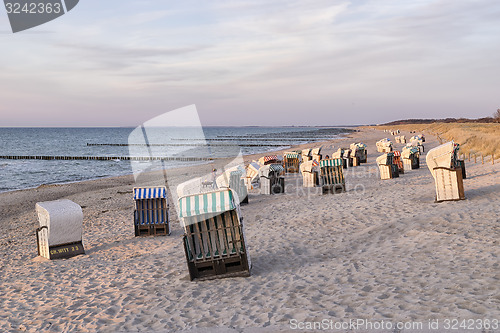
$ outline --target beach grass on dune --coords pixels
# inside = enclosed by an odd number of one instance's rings
[[[415,131],[437,136],[443,140],[448,141],[453,140],[461,145],[461,152],[466,153],[475,153],[487,155],[495,154],[493,155],[500,157],[500,123],[437,123],[427,124],[413,124],[382,126],[376,126],[377,129],[398,129],[404,131]]]

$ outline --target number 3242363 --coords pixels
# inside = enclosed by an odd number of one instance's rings
[[[56,2],[57,3],[38,3],[34,2],[28,3],[23,4],[14,2],[12,3],[4,3],[8,14],[50,14],[55,13],[53,14],[58,14],[62,12],[61,4]]]

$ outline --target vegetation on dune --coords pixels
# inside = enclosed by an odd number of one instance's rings
[[[496,158],[500,157],[500,123],[450,123],[434,122],[436,123],[424,124],[384,125],[376,126],[377,129],[383,129],[394,130],[398,129],[402,131],[416,131],[417,133],[423,133],[429,135],[433,135],[445,141],[453,140],[461,145],[461,153],[481,153],[485,155],[495,154]],[[500,120],[500,111],[498,115]]]

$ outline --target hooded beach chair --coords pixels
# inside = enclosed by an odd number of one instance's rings
[[[168,210],[168,200],[166,187],[162,186],[157,187],[137,187],[133,189],[135,204],[134,216],[135,236],[152,235],[170,235],[170,228]]]
[[[427,154],[426,159],[427,165],[435,181],[436,195],[436,202],[439,202],[451,200],[460,200],[465,199],[462,171],[457,162],[458,158],[458,145],[455,145],[453,141],[447,143],[430,150]]]
[[[322,157],[321,153],[322,145],[321,147],[313,148],[311,151],[311,158],[312,160],[321,161]]]
[[[422,137],[417,135],[418,136],[412,136],[410,139],[410,144],[418,148],[419,148],[420,153],[423,153],[425,150],[425,148],[423,144],[423,140]]]
[[[391,152],[392,150],[393,144],[387,137],[376,142],[377,150],[379,152]]]
[[[366,163],[367,161],[367,146],[363,143],[354,143],[350,145],[351,152],[351,156],[357,157],[359,161],[360,165],[362,163]]]
[[[411,145],[406,145],[408,146],[403,147],[401,154],[402,159],[403,161],[403,165],[406,170],[409,170],[418,169],[420,164],[419,161],[420,152],[418,148]]]
[[[311,161],[312,159],[312,154],[311,156],[312,149],[303,149],[301,152],[302,162],[304,162]]]
[[[299,171],[300,158],[300,154],[296,152],[288,152],[283,155],[283,165],[285,173],[298,173]]]
[[[398,170],[398,174],[404,174],[404,167],[403,162],[401,156],[401,152],[399,151],[393,151],[393,164],[397,166]]]
[[[320,180],[323,194],[329,192],[333,193],[340,192],[345,192],[345,180],[343,174],[343,160],[339,158],[334,158],[320,161]]]
[[[277,155],[267,155],[269,156],[264,156],[259,159],[259,164],[264,165],[272,164],[277,163],[281,163]]]
[[[259,170],[260,186],[261,190],[261,194],[268,195],[275,194],[284,193],[285,189],[284,177],[282,176],[284,169],[281,164],[268,164],[270,165],[262,166]]]
[[[305,162],[301,163],[300,168],[303,178],[303,187],[315,187],[319,185],[319,163],[315,160]]]
[[[235,166],[237,167],[230,168],[223,172],[220,176],[216,178],[217,188],[230,188],[237,193],[239,199],[241,204],[248,204],[248,193],[247,188],[245,184],[246,172],[241,166]]]
[[[179,197],[179,216],[185,232],[183,239],[185,253],[190,279],[209,279],[242,276],[249,276],[251,265],[246,243],[243,227],[243,220],[238,202],[237,194],[229,188],[201,194]]]
[[[394,155],[391,151],[390,153],[386,153],[380,156],[376,159],[377,164],[379,168],[380,174],[381,179],[383,180],[387,179],[391,179],[399,176],[397,164],[396,166],[393,161],[394,159]]]
[[[246,166],[246,172],[245,183],[248,191],[252,189],[259,184],[259,170],[262,165],[255,161],[253,161]]]
[[[36,210],[38,217],[40,227],[36,229],[37,246],[39,255],[48,259],[58,259],[71,257],[85,253],[82,241],[83,219],[83,213],[81,207],[72,201],[65,199],[60,200],[43,202],[36,203]]]

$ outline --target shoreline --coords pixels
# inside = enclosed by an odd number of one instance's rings
[[[338,138],[322,141],[309,142],[307,143],[296,145],[292,145],[287,148],[275,150],[270,150],[265,152],[243,155],[243,159],[246,161],[248,157],[253,157],[262,156],[266,154],[271,154],[281,152],[292,149],[299,149],[304,146],[309,145],[322,145],[330,143],[332,141],[340,140],[346,137],[350,134],[356,132],[346,132],[338,134]],[[91,181],[96,181],[101,179],[116,178],[116,177],[133,176],[133,174],[126,174],[100,177],[74,181],[70,181],[51,183],[46,183],[36,186],[18,189],[4,191],[0,191],[0,194],[9,193],[19,191],[37,189],[38,187],[63,185]],[[173,170],[185,168],[194,168],[212,163],[210,160],[205,163],[201,163],[196,165],[186,166],[175,166],[170,168],[166,167],[164,170]],[[339,128],[341,129],[345,127],[332,127],[328,126],[325,128]],[[315,128],[320,126],[310,126]],[[158,172],[163,170],[154,170]],[[258,127],[264,127],[262,126],[255,126]]]

